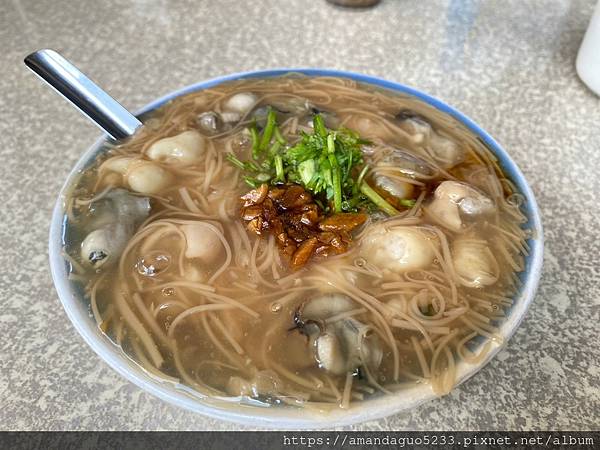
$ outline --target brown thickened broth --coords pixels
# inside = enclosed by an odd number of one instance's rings
[[[144,126],[130,140],[112,145],[80,177],[67,201],[66,257],[71,265],[71,279],[82,286],[99,327],[148,373],[167,382],[184,384],[203,395],[252,404],[346,408],[369,397],[390,394],[417,383],[426,383],[440,396],[454,387],[458,364],[475,364],[485,356],[520,285],[519,277],[528,251],[525,217],[520,208],[523,200],[481,140],[453,118],[416,99],[340,78],[288,76],[231,82],[177,98],[144,118]]]

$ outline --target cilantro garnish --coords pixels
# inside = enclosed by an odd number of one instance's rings
[[[291,147],[283,137],[278,127],[274,110],[269,110],[265,127],[261,134],[254,123],[249,129],[252,142],[252,159],[248,161],[240,161],[232,152],[227,155],[228,161],[244,172],[243,180],[254,189],[264,183],[295,183],[301,185],[313,194],[316,201],[322,202],[325,210],[336,213],[345,212],[354,212],[360,209],[379,209],[390,215],[399,214],[396,209],[368,185],[364,178],[369,168],[364,162],[360,146],[368,143],[353,131],[343,128],[336,130],[327,130],[322,117],[318,114],[313,117],[313,133],[301,132],[299,141]]]

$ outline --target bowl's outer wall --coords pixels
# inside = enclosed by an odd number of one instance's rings
[[[246,425],[285,429],[304,429],[342,426],[380,418],[395,413],[411,409],[422,403],[435,397],[428,386],[423,384],[394,395],[372,399],[356,405],[348,410],[335,410],[326,415],[295,408],[258,408],[205,399],[201,400],[189,389],[158,380],[142,369],[128,357],[100,331],[90,313],[88,304],[68,279],[68,269],[62,254],[64,242],[64,200],[69,188],[81,171],[93,161],[108,137],[105,135],[83,155],[67,178],[54,209],[50,231],[49,252],[52,277],[65,311],[77,330],[92,349],[116,371],[143,389],[168,402],[205,415]],[[217,78],[191,85],[162,97],[147,105],[139,111],[138,115],[148,112],[177,97],[226,82],[241,79],[279,76],[291,73],[298,73],[310,76],[328,76],[349,78],[359,82],[377,86],[413,96],[452,116],[481,138],[498,158],[502,168],[526,199],[523,209],[529,219],[525,226],[532,230],[532,237],[529,241],[531,251],[526,260],[526,269],[520,275],[523,285],[506,320],[501,327],[504,343],[496,343],[485,359],[478,365],[459,365],[458,382],[463,382],[478,371],[503,347],[519,325],[535,295],[541,272],[543,256],[543,233],[539,210],[532,191],[518,167],[494,139],[473,121],[458,111],[439,100],[402,84],[356,73],[323,69],[276,69],[241,73]]]

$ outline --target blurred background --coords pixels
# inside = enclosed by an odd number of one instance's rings
[[[86,346],[65,316],[51,282],[47,260],[47,235],[52,207],[63,181],[81,153],[101,135],[96,128],[25,69],[22,58],[40,47],[57,49],[132,111],[158,97],[188,84],[234,72],[279,67],[321,67],[355,71],[396,81],[430,93],[470,116],[500,142],[522,169],[537,197],[545,227],[546,245],[544,272],[536,300],[521,327],[505,349],[477,375],[444,398],[429,403],[410,413],[352,427],[358,430],[401,429],[591,429],[600,423],[600,326],[600,246],[597,239],[600,226],[600,210],[595,196],[600,192],[600,100],[576,77],[575,58],[594,7],[594,0],[515,0],[493,1],[463,0],[383,0],[373,8],[345,9],[322,0],[140,0],[120,1],[4,0],[0,17],[0,157],[1,222],[0,227],[0,421],[1,429],[171,430],[240,429],[234,425],[185,412],[149,396],[113,372]]]

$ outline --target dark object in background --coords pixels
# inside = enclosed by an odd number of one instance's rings
[[[328,2],[339,6],[350,7],[368,7],[376,5],[381,0],[327,0]]]

